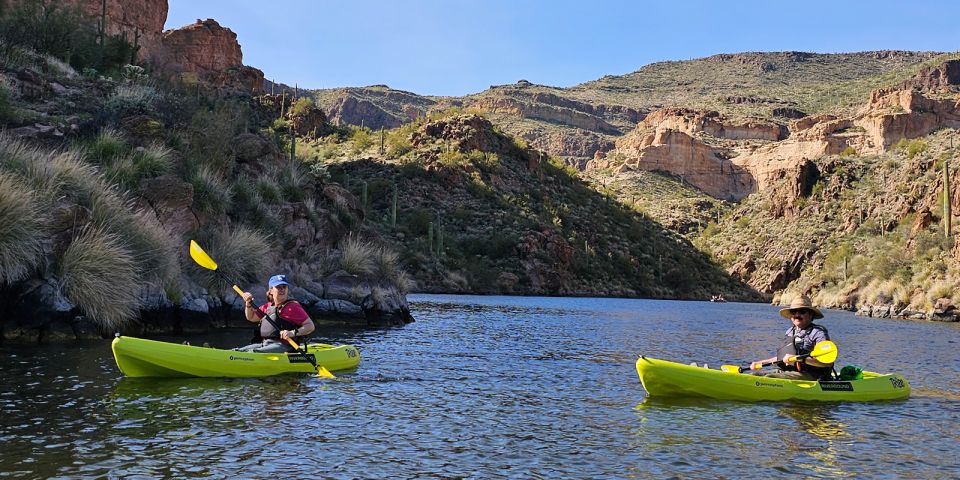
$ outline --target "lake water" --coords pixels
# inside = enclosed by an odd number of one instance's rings
[[[304,477],[315,478],[741,478],[802,477],[940,478],[960,476],[960,325],[859,318],[847,312],[828,311],[823,321],[840,351],[838,365],[854,363],[874,371],[899,371],[912,383],[913,397],[899,402],[827,404],[793,403],[744,403],[706,400],[648,401],[633,366],[639,354],[683,362],[738,363],[770,356],[788,324],[770,305],[611,299],[494,297],[419,295],[409,297],[416,322],[401,328],[374,330],[320,330],[318,340],[356,345],[363,355],[359,370],[332,381],[303,376],[240,380],[206,379],[163,380],[123,378],[115,366],[107,341],[67,347],[1,347],[0,478]],[[246,329],[188,338],[194,344],[206,342],[223,347],[244,344],[250,333]]]

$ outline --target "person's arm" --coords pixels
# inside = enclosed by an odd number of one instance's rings
[[[293,330],[286,330],[281,332],[281,337],[284,339],[290,338],[294,338],[298,336],[305,336],[310,334],[315,330],[315,326],[311,319],[308,317],[302,325]]]
[[[315,326],[312,320],[299,303],[293,302],[283,310],[283,319],[299,325],[296,329],[280,331],[281,338],[285,340],[291,338],[308,335],[314,331]]]
[[[772,357],[767,359],[756,361],[751,363],[751,370],[757,370],[762,368],[766,364],[771,364],[780,360],[776,357]]]
[[[244,313],[246,320],[247,320],[253,323],[259,323],[263,315],[254,303],[253,296],[250,292],[245,292],[241,295],[244,301]]]

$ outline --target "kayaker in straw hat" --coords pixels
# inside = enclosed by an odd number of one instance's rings
[[[294,348],[285,340],[289,338],[299,343],[303,337],[313,332],[315,328],[314,324],[307,313],[297,301],[289,298],[289,284],[286,275],[273,275],[269,281],[267,295],[268,302],[258,308],[254,305],[253,296],[250,292],[244,292],[242,296],[245,303],[244,313],[247,320],[259,324],[259,335],[262,341],[235,349],[241,351],[268,353],[291,352]],[[265,318],[269,316],[272,323]]]
[[[787,363],[793,356],[809,354],[817,343],[830,339],[826,328],[820,325],[814,324],[812,320],[823,318],[823,314],[816,308],[812,306],[811,300],[807,296],[799,295],[794,298],[789,307],[780,310],[780,315],[792,321],[792,327],[786,331],[783,345],[777,350],[777,356],[751,363],[751,369],[758,370],[764,365],[773,363],[779,367],[779,371],[755,374],[777,378],[812,380],[827,378],[832,374],[833,364],[822,363],[812,356],[806,357],[792,363]]]

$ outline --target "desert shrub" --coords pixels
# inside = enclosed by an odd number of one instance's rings
[[[351,274],[361,276],[367,276],[372,274],[377,271],[376,256],[376,249],[373,244],[353,236],[349,236],[340,243],[340,268],[345,271]]]
[[[270,177],[258,177],[255,184],[257,192],[262,200],[269,205],[276,205],[282,202],[283,196],[280,186],[277,181]]]
[[[220,175],[215,172],[213,168],[205,165],[198,167],[193,167],[187,176],[187,181],[193,185],[194,191],[193,205],[198,211],[218,214],[226,211],[230,208],[229,204],[230,196],[227,184]]]
[[[855,156],[858,154],[857,153],[856,149],[851,146],[847,146],[844,150],[840,152],[839,157],[843,158],[851,156]]]
[[[137,264],[129,251],[123,248],[121,240],[114,234],[110,234],[95,228],[84,228],[65,250],[58,262],[58,275],[67,298],[77,305],[96,323],[108,329],[116,328],[133,319],[138,312],[139,304],[140,277],[137,272]]]
[[[194,113],[189,131],[190,140],[187,155],[194,162],[208,165],[215,170],[225,175],[233,169],[233,148],[234,138],[244,131],[249,114],[249,109],[245,107],[231,103],[222,102],[209,109],[200,109]]]
[[[385,140],[385,144],[386,154],[388,158],[398,158],[413,150],[413,147],[409,137],[410,132],[407,131],[401,128],[388,133]]]
[[[44,241],[47,236],[45,229],[45,216],[32,190],[22,188],[20,179],[11,174],[0,172],[0,284],[6,284],[23,279],[42,262],[44,251]]]
[[[374,273],[380,281],[392,284],[396,283],[400,272],[399,261],[399,254],[385,247],[381,246],[374,249],[373,261],[374,265]]]
[[[353,145],[352,148],[352,153],[355,155],[360,153],[371,147],[375,143],[370,133],[369,129],[361,127],[352,127],[351,130],[350,139]]]
[[[162,100],[162,94],[153,86],[137,84],[123,84],[118,86],[111,96],[105,101],[103,107],[109,118],[116,120],[128,116],[142,114],[152,115],[156,114],[155,106]]]
[[[400,223],[405,226],[406,230],[410,233],[416,235],[424,235],[428,232],[429,224],[433,221],[434,215],[430,210],[424,209],[417,209],[406,214],[400,219]]]
[[[909,142],[906,151],[908,158],[913,159],[915,156],[923,153],[927,150],[928,146],[927,142],[919,139],[916,139]]]
[[[179,273],[175,262],[176,248],[174,241],[153,215],[137,210],[131,202],[110,188],[94,195],[91,201],[91,223],[98,231],[114,236],[118,245],[128,251],[136,264],[138,275],[145,281],[155,281],[158,285],[175,277]]]
[[[315,106],[313,100],[307,97],[301,97],[296,100],[290,107],[288,112],[290,116],[295,116],[299,117],[307,115]]]
[[[125,153],[128,147],[122,135],[116,130],[109,128],[105,128],[95,137],[87,143],[87,155],[90,160],[96,163],[108,163],[117,157]]]
[[[440,153],[438,160],[440,164],[446,167],[458,167],[466,165],[469,161],[467,155],[457,150],[445,151]]]
[[[277,183],[281,193],[282,198],[289,202],[299,202],[304,200],[306,195],[305,189],[309,180],[302,162],[293,160],[286,163],[277,177]]]
[[[18,117],[16,110],[13,106],[11,101],[12,99],[12,92],[8,85],[4,82],[0,82],[0,123],[6,124],[15,121]]]
[[[129,190],[136,189],[142,180],[159,176],[173,171],[173,163],[171,159],[172,150],[158,144],[154,144],[147,148],[134,150],[130,155],[115,160],[104,169],[104,174],[111,178],[115,183]]]

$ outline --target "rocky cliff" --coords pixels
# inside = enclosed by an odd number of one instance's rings
[[[198,20],[193,24],[165,32],[162,41],[162,50],[156,61],[167,74],[182,80],[190,79],[194,81],[198,80],[217,88],[259,93],[263,91],[263,71],[243,65],[242,52],[235,33],[229,29],[221,26],[214,19]]]
[[[168,78],[184,80],[188,83],[200,82],[219,91],[263,91],[263,74],[260,70],[243,65],[242,52],[235,33],[221,26],[214,19],[198,20],[193,24],[163,32],[168,12],[168,0],[64,0],[64,4],[76,7],[94,26],[105,25],[105,34],[124,37],[132,46],[138,47],[137,56],[139,61],[157,66]],[[25,0],[10,0],[8,4],[13,7]]]
[[[751,193],[765,190],[791,172],[802,172],[802,165],[819,156],[849,153],[883,153],[899,141],[925,136],[941,128],[960,128],[960,99],[948,91],[959,86],[948,82],[959,80],[948,74],[960,68],[960,60],[951,60],[936,67],[925,69],[903,85],[873,90],[862,109],[847,116],[823,115],[803,118],[786,124],[760,119],[730,119],[715,111],[701,111],[689,109],[662,109],[647,116],[634,131],[617,141],[616,148],[588,163],[587,168],[630,167],[676,174],[713,197],[739,199]]]

